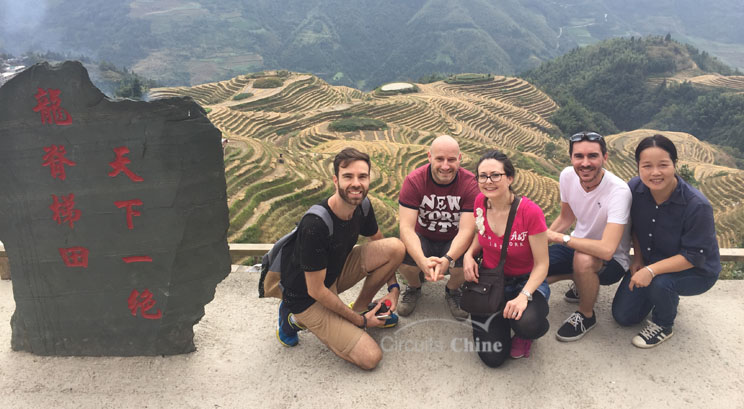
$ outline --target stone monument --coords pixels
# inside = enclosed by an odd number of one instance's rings
[[[229,222],[220,132],[208,120],[204,110],[189,98],[171,98],[149,102],[109,99],[92,84],[84,67],[79,62],[66,62],[56,66],[43,63],[32,66],[8,81],[0,90],[0,240],[4,243],[13,273],[12,283],[16,307],[12,320],[11,348],[41,355],[81,355],[98,356],[169,355],[194,352],[193,327],[204,314],[204,306],[214,298],[216,285],[229,274],[231,265],[226,237]]]

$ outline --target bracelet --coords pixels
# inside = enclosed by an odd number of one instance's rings
[[[645,266],[645,270],[646,269],[651,273],[652,279],[655,278],[655,274],[653,270],[648,266]]]
[[[399,292],[400,291],[400,287],[399,283],[394,283],[389,286],[388,287],[388,292],[391,292],[393,288],[398,288]]]
[[[365,315],[364,314],[360,314],[363,318],[363,324],[358,328],[364,329],[366,332],[367,326],[367,319]]]

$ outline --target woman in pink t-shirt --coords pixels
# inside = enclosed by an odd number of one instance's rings
[[[507,300],[503,313],[483,316],[472,315],[473,335],[478,344],[491,343],[490,347],[480,348],[478,355],[487,366],[494,367],[501,365],[506,358],[506,350],[514,358],[528,357],[532,341],[544,335],[550,328],[547,320],[549,291],[546,280],[549,263],[548,253],[547,228],[543,212],[538,206],[526,197],[522,197],[512,225],[504,270],[505,278],[505,296]],[[508,157],[499,151],[486,152],[480,159],[475,172],[481,193],[475,198],[474,211],[477,231],[470,247],[464,255],[464,274],[467,281],[477,282],[479,267],[475,260],[476,255],[482,254],[482,268],[495,268],[499,264],[504,233],[511,205],[516,197],[511,186],[514,181],[515,169]],[[516,334],[511,338],[511,330]]]

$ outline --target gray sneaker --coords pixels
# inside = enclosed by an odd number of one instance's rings
[[[448,306],[451,313],[456,320],[463,321],[469,317],[469,313],[460,308],[461,303],[462,293],[460,289],[454,290],[449,290],[449,292],[445,292],[445,300]]]
[[[403,294],[401,299],[397,306],[397,310],[396,311],[399,316],[407,316],[411,314],[415,308],[418,300],[421,296],[421,288],[415,288],[407,285],[406,290]]]

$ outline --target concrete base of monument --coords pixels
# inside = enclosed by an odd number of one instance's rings
[[[384,347],[384,357],[378,368],[367,373],[338,358],[310,333],[301,333],[298,347],[282,348],[275,336],[278,299],[256,299],[257,276],[233,265],[236,271],[218,285],[215,300],[206,306],[206,315],[194,329],[197,352],[185,355],[165,357],[43,357],[10,350],[10,317],[14,309],[11,280],[0,282],[0,330],[0,392],[4,407],[109,408],[149,407],[166,408],[300,408],[460,407],[581,408],[695,407],[740,408],[744,398],[744,296],[744,281],[721,281],[705,295],[682,298],[673,337],[657,348],[642,351],[630,343],[641,327],[620,328],[611,318],[610,306],[614,288],[602,288],[596,310],[599,325],[578,342],[564,343],[557,341],[554,333],[576,306],[562,300],[568,283],[554,284],[549,317],[551,328],[547,335],[533,343],[530,358],[508,361],[498,369],[485,368],[474,352],[470,327],[451,318],[444,301],[443,283],[425,284],[423,297],[412,316],[401,318],[398,328],[369,330],[371,335]],[[357,291],[352,289],[341,298],[350,302]]]

